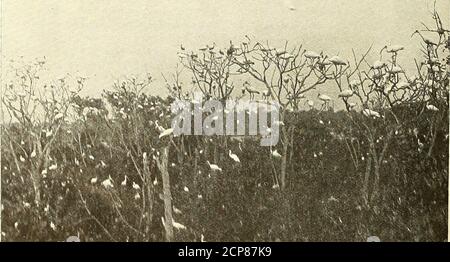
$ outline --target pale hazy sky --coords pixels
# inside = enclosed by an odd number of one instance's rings
[[[279,0],[128,0],[4,0],[2,16],[3,58],[9,59],[23,56],[27,59],[46,56],[50,70],[56,74],[82,72],[90,76],[87,89],[84,93],[91,95],[99,94],[99,90],[110,87],[113,79],[128,74],[139,74],[149,72],[156,78],[161,80],[161,73],[169,73],[174,71],[178,59],[177,52],[181,43],[189,49],[196,49],[214,41],[220,45],[226,45],[231,39],[238,43],[245,34],[254,36],[256,40],[268,41],[275,46],[280,45],[287,40],[294,44],[303,43],[305,48],[350,57],[352,46],[360,54],[372,44],[378,49],[387,44],[400,44],[406,47],[404,54],[408,61],[418,50],[417,39],[410,40],[411,33],[420,25],[420,21],[430,22],[429,12],[432,8],[433,1],[421,0]],[[448,20],[450,9],[448,0],[442,0],[437,3],[442,18]],[[156,90],[164,88],[159,84],[155,84],[154,89],[157,94],[161,92]],[[295,6],[295,11],[289,11],[290,5]]]

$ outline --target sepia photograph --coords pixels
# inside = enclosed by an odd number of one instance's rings
[[[449,130],[450,1],[446,0],[171,0],[2,0],[1,5],[1,180],[0,242],[307,242],[448,242]],[[227,248],[221,256],[271,256],[270,246],[254,250]],[[213,257],[213,251],[186,247],[178,251],[178,256]]]

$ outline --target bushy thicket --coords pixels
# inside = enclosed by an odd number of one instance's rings
[[[360,129],[352,128],[347,112],[311,111],[289,112],[285,120],[287,127],[294,127],[292,150],[288,157],[287,173],[288,185],[283,191],[278,188],[274,176],[281,161],[272,157],[270,149],[259,146],[259,140],[251,137],[242,138],[187,136],[173,138],[174,144],[185,147],[182,154],[174,149],[170,152],[169,169],[175,221],[187,228],[175,230],[175,239],[182,241],[199,241],[202,234],[206,241],[364,241],[368,236],[376,235],[385,241],[444,241],[447,233],[448,129],[439,130],[435,147],[429,157],[426,152],[430,143],[426,121],[419,121],[397,132],[389,147],[381,169],[379,196],[366,205],[361,193],[366,161],[369,157],[366,142]],[[95,113],[80,114],[78,121],[64,124],[49,155],[57,167],[43,176],[41,202],[36,206],[31,178],[27,173],[31,152],[9,151],[9,143],[22,144],[23,148],[28,148],[20,126],[14,125],[7,126],[12,139],[2,139],[2,199],[3,205],[2,228],[5,241],[63,240],[71,235],[79,235],[83,241],[103,240],[134,241],[164,241],[164,230],[161,220],[164,215],[161,176],[153,158],[148,163],[153,187],[153,205],[152,213],[148,214],[143,206],[144,192],[139,199],[134,198],[139,190],[132,188],[132,182],[144,187],[137,170],[143,170],[142,151],[156,158],[163,143],[154,122],[167,126],[170,118],[169,106],[170,100],[118,91],[104,94],[117,117],[108,117],[101,100],[76,98],[73,103],[79,107],[99,108]],[[357,146],[358,165],[354,164],[347,147],[349,142]],[[207,164],[207,160],[222,167],[223,172],[212,172]],[[26,158],[23,162],[19,161],[21,172],[16,169],[12,154]],[[100,182],[112,177],[114,188],[105,188]],[[238,155],[242,163],[235,163],[228,155],[229,150]],[[126,186],[120,185],[126,174],[128,181]],[[375,125],[383,125],[383,121],[373,119]],[[354,112],[363,121],[368,120],[359,113]],[[433,113],[426,113],[423,118],[431,118]],[[93,177],[99,178],[97,183],[90,182]],[[42,135],[41,140],[49,139]]]

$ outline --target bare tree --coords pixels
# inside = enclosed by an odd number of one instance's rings
[[[68,74],[56,80],[45,83],[39,80],[44,73],[44,68],[45,60],[38,60],[33,63],[28,64],[21,62],[17,64],[13,64],[8,74],[11,78],[4,88],[4,93],[2,101],[8,115],[10,126],[20,124],[20,134],[11,134],[6,127],[3,131],[8,138],[11,152],[13,158],[18,172],[28,169],[20,167],[26,163],[29,165],[28,171],[33,185],[35,198],[35,204],[39,205],[41,201],[41,172],[46,172],[51,158],[50,154],[56,142],[56,140],[66,120],[69,113],[71,99],[80,92],[87,77],[81,76],[75,78],[76,83],[74,88],[69,85],[70,80]],[[52,163],[53,167],[58,163]]]

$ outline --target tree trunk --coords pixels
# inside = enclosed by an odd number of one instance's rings
[[[369,184],[370,180],[371,164],[372,159],[368,157],[367,161],[365,173],[363,182],[363,186],[362,193],[365,204],[367,207],[369,204]]]
[[[168,169],[169,147],[170,146],[166,146],[163,150],[161,155],[157,162],[160,171],[162,175],[163,185],[164,208],[165,212],[164,227],[165,227],[166,239],[167,242],[172,242],[174,239],[173,221],[172,208],[172,199],[170,187],[170,181]]]
[[[283,149],[281,162],[280,179],[280,186],[281,190],[284,190],[286,187],[287,182],[286,181],[287,160],[288,151],[289,147],[289,132],[283,127],[282,126],[283,141],[282,139],[283,145]]]
[[[288,144],[286,140],[285,143],[283,145],[283,152],[281,162],[280,182],[281,191],[282,190],[284,190],[286,186],[286,176],[287,162]]]
[[[373,188],[372,195],[371,199],[375,199],[378,197],[379,189],[380,171],[380,164],[378,161],[374,160],[374,175]]]
[[[153,218],[153,210],[154,194],[152,181],[151,176],[149,169],[149,164],[147,155],[144,154],[143,161],[143,175],[145,183],[147,194],[147,199],[148,203],[147,210],[147,234],[149,234]]]
[[[34,200],[35,204],[39,207],[40,206],[41,198],[40,185],[41,181],[40,180],[40,175],[39,170],[33,169],[34,170],[30,170],[30,174],[33,185],[34,193]]]

